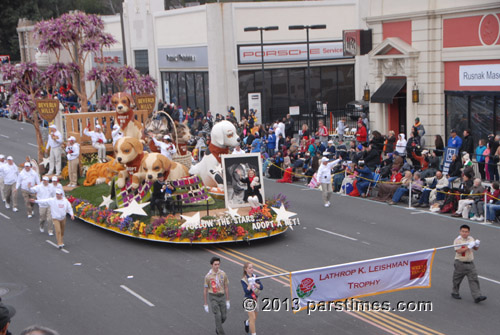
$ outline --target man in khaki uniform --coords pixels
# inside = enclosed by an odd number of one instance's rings
[[[214,312],[216,327],[216,334],[223,335],[225,334],[222,324],[226,321],[227,311],[230,307],[228,284],[228,278],[224,271],[220,270],[220,258],[216,257],[212,257],[210,261],[212,268],[205,277],[204,284],[204,308],[207,313],[209,312],[209,307],[207,303],[207,292],[213,314]]]
[[[451,296],[456,299],[461,299],[459,292],[460,285],[464,277],[467,276],[471,292],[475,303],[477,303],[486,300],[486,296],[481,295],[477,272],[473,260],[474,259],[473,250],[478,250],[480,242],[469,235],[470,233],[470,228],[467,224],[460,227],[460,234],[454,241],[454,245],[458,245],[468,243],[465,245],[455,247],[455,257],[453,279],[453,288]]]

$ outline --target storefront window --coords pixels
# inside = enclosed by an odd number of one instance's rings
[[[475,147],[481,138],[486,139],[489,134],[498,132],[500,129],[499,107],[500,103],[500,94],[488,92],[445,92],[446,96],[446,137],[449,137],[451,129],[456,129],[459,136],[462,137],[464,129],[470,129],[473,137]]]
[[[301,114],[307,114],[306,68],[290,68],[288,69],[280,69],[266,70],[266,106],[267,112],[264,117],[265,122],[269,122],[281,118],[287,114],[290,106],[299,106]],[[344,107],[347,102],[354,100],[354,65],[343,65],[340,66],[311,67],[311,108],[314,112],[316,108],[316,101],[320,101],[328,104],[328,109],[331,110]],[[239,71],[239,78],[240,110],[248,108],[248,93],[261,92],[262,81],[261,78],[261,70],[253,70],[249,71]]]
[[[174,102],[177,105],[183,106],[184,110],[188,107],[195,110],[196,106],[206,113],[209,107],[209,91],[208,72],[162,72],[163,88],[163,100]],[[167,81],[169,86],[168,93],[165,89],[165,81]],[[169,98],[164,96],[169,93]]]

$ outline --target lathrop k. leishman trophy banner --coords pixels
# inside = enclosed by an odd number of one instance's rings
[[[367,296],[414,288],[427,288],[431,286],[431,275],[433,259],[436,249],[430,249],[410,253],[326,267],[293,272],[290,276],[292,301],[295,297],[299,303],[300,311],[312,302],[322,303]]]

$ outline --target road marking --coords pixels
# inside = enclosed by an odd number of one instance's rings
[[[427,212],[422,212],[418,211],[420,212],[413,212],[409,214],[423,214]]]
[[[30,232],[31,232],[31,230],[27,228],[25,229]]]
[[[2,134],[1,134],[0,135],[0,136],[8,139],[10,137]]]
[[[357,241],[358,239],[344,235],[336,233],[326,230],[319,228],[314,228],[316,229],[333,235],[345,238],[350,240]]]
[[[57,248],[59,248],[58,245],[57,245],[53,242],[49,240],[46,240],[46,242]],[[60,250],[66,253],[69,254],[69,251],[63,248]]]
[[[0,216],[1,216],[7,219],[10,219],[10,217],[0,212]]]
[[[38,148],[38,145],[30,143],[27,143],[28,145]]]
[[[151,307],[155,307],[155,305],[132,290],[126,286],[124,285],[120,285],[120,287],[143,302],[149,306]]]
[[[499,284],[500,284],[500,281],[498,281],[491,279],[481,276],[477,276],[480,278],[494,283]]]

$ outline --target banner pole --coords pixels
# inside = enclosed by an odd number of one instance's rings
[[[427,249],[406,253],[394,255],[365,260],[346,263],[326,266],[324,267],[313,268],[282,273],[257,277],[254,279],[261,279],[270,278],[288,275],[292,275],[297,273],[320,270],[326,269],[338,266],[344,265],[355,264],[360,263],[366,261],[372,261],[384,259],[394,257],[402,256],[424,251],[435,250],[442,250],[459,246],[464,246],[469,244],[467,243],[463,243],[461,244],[455,244],[434,248]]]
[[[483,212],[484,210],[483,216],[484,214],[484,222],[482,223],[487,224],[487,193],[485,190],[484,197],[484,208]]]
[[[410,180],[409,189],[409,193],[408,208],[411,209],[412,209],[411,203],[412,199],[412,183]]]

